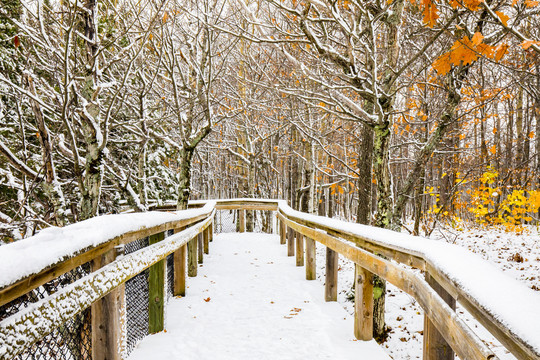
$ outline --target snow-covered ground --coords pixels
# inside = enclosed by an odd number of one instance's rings
[[[355,341],[353,334],[353,320],[340,303],[325,303],[324,298],[324,289],[319,281],[306,281],[304,268],[296,267],[294,258],[286,256],[286,247],[279,244],[279,238],[274,235],[232,233],[218,235],[211,244],[210,255],[206,256],[197,278],[190,278],[186,297],[171,300],[167,307],[166,332],[146,337],[131,354],[130,360],[165,359],[269,359],[341,359],[390,359],[374,341],[368,342]]]
[[[209,358],[219,353],[218,359],[242,359],[258,356],[264,359],[284,358],[289,359],[311,358],[322,359],[328,354],[337,359],[353,358],[361,343],[353,340],[352,331],[353,304],[350,291],[354,272],[354,264],[340,258],[338,303],[324,303],[323,298],[325,247],[317,243],[317,282],[304,281],[304,268],[296,268],[294,258],[286,256],[285,246],[279,246],[277,237],[258,234],[233,234],[220,234],[212,245],[211,254],[200,269],[199,277],[191,280],[187,298],[173,300],[168,307],[167,332],[145,338],[130,359],[145,359],[151,354],[153,359],[168,358],[182,351],[188,358]],[[521,236],[494,229],[471,229],[460,231],[445,229],[434,231],[432,238],[463,246],[537,291],[540,287],[540,238],[536,229],[532,228]],[[394,359],[422,359],[423,311],[415,300],[388,283],[386,320],[391,329],[389,338],[381,347]],[[502,360],[515,359],[459,305],[457,311]],[[373,360],[377,357],[362,357]],[[335,351],[346,351],[343,355]]]
[[[536,229],[532,227],[521,236],[498,229],[479,229],[475,228],[461,231],[457,231],[450,229],[438,229],[432,234],[432,238],[462,246],[479,255],[483,258],[533,289],[540,290],[540,238]],[[391,330],[388,340],[382,346],[393,359],[422,359],[422,336],[424,316],[422,309],[414,299],[389,283],[387,289],[386,314],[386,321]],[[339,295],[338,300],[351,315],[354,310],[354,304],[350,299],[354,270],[354,263],[340,258],[340,267],[338,283],[339,289]],[[458,313],[465,319],[467,324],[485,341],[501,360],[512,360],[516,358],[507,352],[508,351],[462,308],[458,306]],[[317,243],[317,278],[324,284],[324,269],[325,247]]]

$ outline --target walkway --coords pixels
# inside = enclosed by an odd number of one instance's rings
[[[353,318],[337,303],[324,303],[324,290],[319,281],[305,281],[304,268],[296,267],[294,259],[286,256],[286,247],[279,244],[279,238],[274,235],[232,233],[218,235],[210,245],[210,255],[206,255],[197,278],[189,278],[187,298],[172,299],[166,309],[166,331],[145,338],[131,354],[129,360],[212,359],[234,360],[315,359],[362,359],[369,360],[390,359],[376,343],[355,341],[353,334]]]

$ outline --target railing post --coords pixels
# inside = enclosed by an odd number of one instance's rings
[[[373,337],[373,274],[357,264],[355,266],[355,303],[354,334],[357,340],[370,341]]]
[[[197,275],[197,251],[198,239],[198,235],[191,239],[188,243],[188,276],[191,277],[196,277]]]
[[[204,247],[203,240],[203,233],[199,233],[197,236],[197,240],[198,258],[198,263],[201,264],[203,263],[203,245]]]
[[[338,269],[338,253],[327,247],[326,250],[326,267],[325,290],[325,301],[337,301],[337,291]]]
[[[295,233],[293,229],[291,228],[287,228],[287,255],[290,256],[294,256],[295,254],[294,250],[295,246],[294,239]]]
[[[286,234],[287,230],[285,222],[281,220],[280,223],[280,244],[286,244]]]
[[[212,219],[212,220],[209,227],[209,241],[211,242],[213,241],[214,229],[214,219]]]
[[[303,266],[304,264],[304,239],[303,235],[297,232],[296,233],[296,266]]]
[[[163,259],[149,268],[149,333],[151,334],[163,331],[164,327],[164,308],[166,261]],[[154,244],[164,239],[164,233],[163,232],[150,236],[149,245]]]
[[[239,231],[240,232],[242,233],[245,232],[246,226],[246,215],[245,210],[241,209],[242,210],[238,210]]]
[[[305,237],[305,246],[306,268],[306,280],[316,280],[316,249],[315,240],[311,239],[312,238]]]
[[[429,318],[425,314],[424,319],[423,350],[423,360],[454,360],[454,353],[450,346],[436,328]],[[429,284],[454,311],[456,308],[456,301],[427,271],[425,274],[426,280]]]
[[[187,245],[182,245],[178,250],[173,253],[173,269],[174,273],[173,280],[174,278],[173,289],[173,296],[180,296],[184,297],[186,294],[186,265],[187,249]],[[178,228],[180,229],[175,229],[175,234],[183,230],[183,228]]]
[[[93,360],[121,360],[126,346],[126,336],[123,332],[126,323],[125,290],[125,285],[123,284],[96,302],[91,307],[92,331],[92,356]],[[122,256],[125,248],[121,245],[97,258],[92,261],[92,271],[95,271],[104,266],[114,261],[118,256]]]
[[[203,232],[204,254],[209,254],[209,242],[211,226],[210,224]]]

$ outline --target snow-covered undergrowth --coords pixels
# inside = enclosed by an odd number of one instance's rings
[[[443,241],[461,246],[480,256],[509,275],[535,290],[540,290],[540,239],[536,230],[532,227],[522,235],[517,235],[498,229],[472,229],[461,231],[442,229],[436,230],[432,235],[432,239]],[[390,356],[395,359],[421,359],[424,321],[424,312],[414,299],[391,284],[387,284],[386,323],[391,328],[388,340],[382,345]],[[354,311],[354,305],[351,290],[354,274],[354,263],[340,257],[338,287],[338,300],[351,315]],[[458,314],[463,317],[468,325],[485,341],[501,360],[516,359],[465,310],[458,305]],[[325,247],[317,243],[317,278],[324,284]]]

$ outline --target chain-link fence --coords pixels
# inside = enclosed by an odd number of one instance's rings
[[[250,210],[246,212],[246,231],[251,231],[250,220],[253,224],[253,228],[252,232],[261,233],[272,233],[275,226],[274,213],[275,212],[269,211]],[[214,219],[214,233],[227,233],[236,232],[239,230],[238,219],[238,210],[217,210]]]
[[[22,360],[63,359],[84,360],[91,360],[91,326],[90,309],[86,309],[85,311],[71,319],[29,348],[23,353],[18,355],[15,359]],[[0,321],[41,300],[90,273],[90,263],[86,263],[64,274],[20,297],[0,307]]]
[[[17,360],[47,360],[51,359],[80,360],[92,360],[92,348],[91,309],[88,308],[58,328],[15,358]],[[125,283],[127,322],[127,353],[129,354],[140,340],[148,335],[149,309],[149,271],[145,270]],[[88,262],[60,276],[24,295],[0,307],[0,321],[49,296],[66,286],[89,274],[91,270],[91,263]],[[253,232],[271,232],[275,224],[273,211],[252,211],[246,214],[246,225],[249,230],[249,221],[253,222]],[[222,210],[215,213],[214,233],[225,233],[237,231],[238,215],[238,210]],[[167,277],[166,286],[167,300],[171,298],[173,293],[173,271],[174,267],[173,254],[167,256]],[[149,245],[148,237],[125,244],[125,254],[133,253]],[[173,230],[166,232],[166,236],[173,235]]]
[[[91,309],[88,308],[39,341],[14,359],[19,360],[50,360],[54,359],[77,360],[92,360],[92,348]],[[148,281],[149,271],[145,270],[125,283],[127,322],[127,353],[129,354],[140,340],[148,335],[149,306],[149,285]],[[91,266],[89,262],[70,271],[24,295],[0,307],[0,321],[43,299],[70,284],[91,273]],[[124,248],[125,254],[129,254],[148,246],[148,237],[128,243]],[[167,259],[167,270],[168,288],[172,288],[172,254]]]
[[[148,313],[149,299],[149,270],[147,269],[129,280],[125,284],[126,309],[127,315],[127,354],[131,352],[139,340],[148,335],[148,331],[149,317]],[[125,245],[125,255],[135,252],[149,245],[148,238],[137,240]]]

